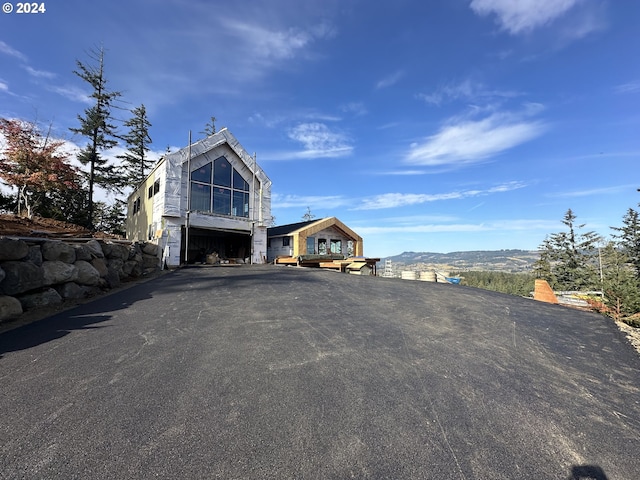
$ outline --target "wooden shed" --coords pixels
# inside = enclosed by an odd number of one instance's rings
[[[318,256],[322,259],[332,260],[339,257],[344,258],[363,255],[363,238],[334,216],[321,219],[273,227],[267,229],[267,256],[269,261],[273,261],[280,257],[297,258],[303,256]]]

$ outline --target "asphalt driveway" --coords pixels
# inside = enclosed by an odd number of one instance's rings
[[[347,478],[484,479],[635,479],[640,477],[640,358],[612,322],[598,315],[466,287],[357,276],[317,270],[270,266],[187,268],[0,335],[0,479],[172,478],[339,479]]]

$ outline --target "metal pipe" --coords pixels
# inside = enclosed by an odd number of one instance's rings
[[[189,130],[188,149],[187,176],[187,205],[185,227],[185,264],[188,264],[188,254],[190,219],[191,197],[191,183],[190,179],[191,175],[190,165],[191,163],[191,142],[192,144],[191,130]]]

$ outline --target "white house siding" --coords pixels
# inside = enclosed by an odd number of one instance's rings
[[[281,256],[293,256],[293,238],[290,236],[280,236],[278,237],[272,237],[269,242],[268,255],[268,261],[270,262]],[[288,237],[289,241],[289,246],[283,246],[283,239]]]

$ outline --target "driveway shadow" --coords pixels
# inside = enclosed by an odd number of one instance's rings
[[[571,471],[571,475],[567,480],[609,480],[602,468],[596,465],[581,465],[579,466],[573,466]]]
[[[66,310],[4,332],[0,334],[0,359],[7,353],[31,348],[63,337],[76,330],[81,330],[105,328],[97,325],[111,319],[116,311],[127,308],[137,301],[152,298],[154,292],[162,288],[162,280],[165,276],[149,281],[129,286],[121,290],[91,299],[84,303]]]

